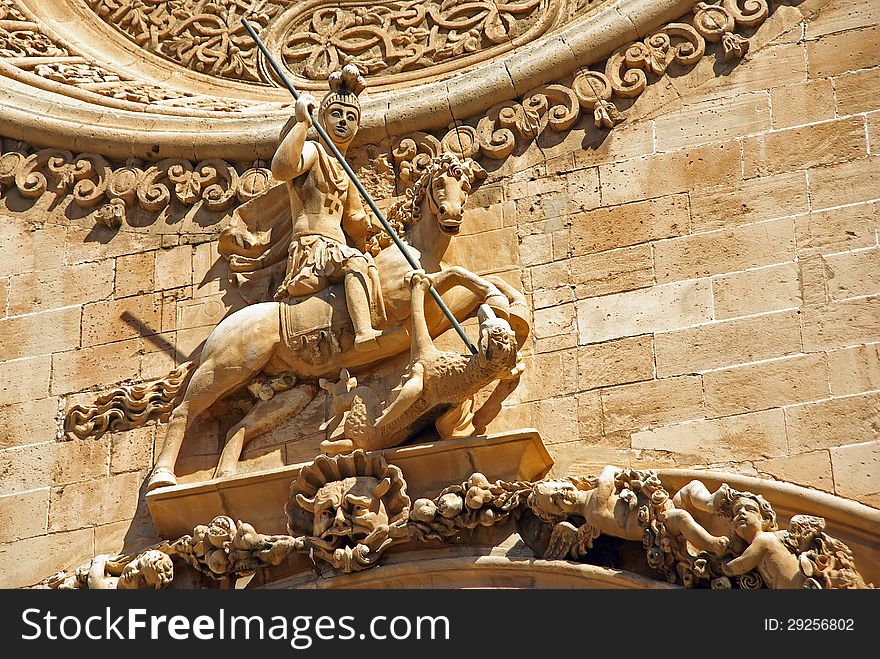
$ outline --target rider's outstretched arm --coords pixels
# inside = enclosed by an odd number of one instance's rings
[[[312,124],[311,114],[316,103],[314,97],[309,94],[303,94],[297,102],[295,108],[295,114],[282,130],[282,139],[276,151],[271,164],[271,171],[274,178],[280,181],[289,181],[309,170],[314,163],[317,156],[316,146],[314,142],[306,140],[307,133]]]

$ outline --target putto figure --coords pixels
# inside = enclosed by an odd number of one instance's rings
[[[353,184],[338,161],[316,140],[306,139],[312,124],[311,114],[317,104],[313,95],[304,93],[295,105],[295,122],[282,139],[271,164],[272,176],[286,184],[292,212],[292,227],[286,275],[275,295],[275,300],[311,295],[327,287],[329,283],[343,280],[348,310],[355,330],[354,346],[359,352],[378,349],[378,340],[387,334],[400,331],[396,326],[383,331],[372,328],[371,307],[382,303],[378,291],[378,275],[372,259],[364,254],[366,241],[381,229],[372,225]],[[339,151],[344,155],[358,131],[360,116],[358,95],[365,87],[365,80],[351,63],[329,77],[330,90],[318,108],[317,118]]]

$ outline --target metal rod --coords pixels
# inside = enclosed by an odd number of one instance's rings
[[[336,146],[329,137],[313,112],[312,121],[314,126],[325,145],[329,148],[382,225],[385,230],[397,246],[411,267],[415,270],[420,268],[419,264],[414,260],[397,234],[392,228],[369,194]],[[297,101],[300,95],[289,81],[277,62],[267,49],[248,21],[244,17],[240,20],[281,81]],[[477,350],[435,288],[431,286],[429,290],[434,300],[449,320],[456,331],[472,354],[476,354]]]

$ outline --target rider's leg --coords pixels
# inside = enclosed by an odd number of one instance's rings
[[[346,273],[344,279],[347,307],[355,330],[355,349],[359,351],[367,351],[379,349],[379,338],[389,334],[399,332],[401,328],[391,328],[385,331],[374,329],[372,325],[369,292],[369,283],[368,264],[365,258],[351,258],[346,263]]]

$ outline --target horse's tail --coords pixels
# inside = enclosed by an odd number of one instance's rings
[[[118,387],[102,395],[91,405],[75,405],[68,411],[65,421],[66,431],[81,439],[92,437],[97,438],[109,431],[123,431],[142,426],[151,419],[165,421],[183,397],[190,378],[198,363],[194,360],[182,364],[163,378],[149,382]]]

